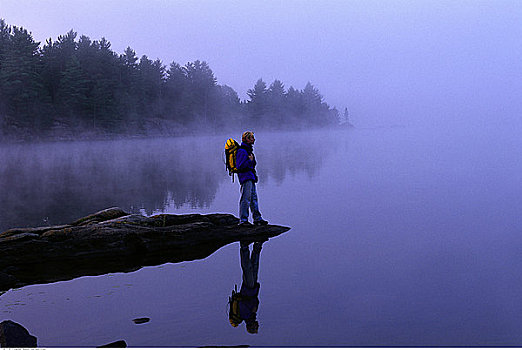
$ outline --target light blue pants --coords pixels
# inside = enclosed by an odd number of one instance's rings
[[[258,207],[258,200],[255,183],[252,181],[247,181],[242,184],[240,189],[241,195],[239,209],[240,222],[244,222],[248,221],[249,213],[249,209],[251,210],[254,223],[262,219],[262,217]]]

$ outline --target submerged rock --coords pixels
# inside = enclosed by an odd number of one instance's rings
[[[47,227],[10,229],[0,234],[0,291],[29,284],[52,282],[88,275],[97,275],[113,272],[129,272],[147,266],[205,258],[221,247],[234,241],[247,240],[251,241],[264,240],[288,231],[288,227],[273,225],[246,227],[238,227],[238,218],[229,214],[189,214],[185,215],[163,214],[148,217],[136,214],[129,214],[118,208],[109,208],[77,220],[73,224]]]

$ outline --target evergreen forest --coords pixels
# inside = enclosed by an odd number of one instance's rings
[[[317,88],[309,83],[301,90],[292,87],[286,88],[279,79],[268,84],[260,78],[247,92],[248,98],[242,102],[232,87],[219,84],[210,66],[204,61],[197,60],[183,65],[173,62],[166,66],[159,59],[151,60],[145,55],[137,57],[136,52],[129,47],[120,55],[112,51],[110,42],[106,39],[92,40],[85,35],[79,36],[72,30],[58,37],[56,42],[49,38],[43,46],[34,40],[31,33],[24,28],[8,25],[0,18],[0,134],[3,139],[29,140],[40,139],[72,139],[105,136],[141,136],[182,135],[194,133],[216,132],[234,127],[257,129],[299,129],[339,125],[339,112],[326,103]]]

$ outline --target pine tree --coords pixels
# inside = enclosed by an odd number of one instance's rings
[[[53,103],[58,104],[61,102],[56,100],[57,92],[59,88],[62,75],[71,59],[75,53],[77,48],[77,44],[75,41],[77,33],[71,30],[67,34],[58,36],[57,41],[53,42],[52,39],[48,39],[41,51],[41,57],[43,66],[42,73],[41,73],[45,88]]]
[[[123,54],[121,56],[124,65],[129,68],[132,69],[136,68],[138,60],[138,56],[137,58],[136,53],[131,47],[127,47]]]
[[[329,108],[327,104],[323,104],[323,98],[318,89],[317,89],[309,82],[308,82],[302,92],[302,96],[304,109],[304,118],[305,125],[314,126],[324,126],[329,123],[328,120],[328,112]]]
[[[164,105],[163,109],[167,118],[171,120],[176,120],[182,123],[188,122],[188,105],[187,100],[188,80],[185,74],[185,69],[176,62],[172,62],[169,67],[168,71],[166,72]]]
[[[263,117],[266,113],[267,109],[267,86],[265,82],[260,78],[256,83],[253,88],[248,90],[247,93],[250,99],[247,103],[247,108],[251,121],[257,126],[263,126]]]
[[[213,119],[212,119],[215,107],[211,103],[214,99],[213,95],[215,92],[217,81],[213,73],[208,64],[204,61],[195,60],[197,61],[187,63],[184,68],[185,73],[189,87],[187,97],[187,101],[192,115],[195,121],[204,126],[211,126]]]
[[[111,45],[109,41],[103,37],[98,41],[93,41],[90,47],[94,49],[94,57],[92,62],[88,67],[91,80],[91,87],[89,97],[90,112],[92,119],[92,124],[94,128],[101,128],[111,132],[116,131],[121,126],[122,116],[118,112],[116,96],[116,91],[119,84],[118,56],[110,49]]]
[[[4,63],[9,48],[11,36],[11,27],[7,26],[7,25],[3,19],[0,19],[0,76],[1,76],[3,61]],[[7,97],[3,94],[4,88],[1,78],[0,80],[0,116],[3,119],[5,113],[7,108],[6,104],[7,102]]]
[[[163,83],[165,74],[165,70],[160,60],[152,61],[145,55],[141,57],[141,59],[137,67],[139,76],[137,83],[138,83],[138,113],[143,116],[153,116],[158,113],[159,107],[159,100],[161,96]]]
[[[83,115],[88,113],[89,104],[88,101],[89,83],[90,83],[82,69],[79,60],[74,55],[70,60],[65,70],[62,74],[62,78],[60,82],[60,86],[58,90],[58,94],[64,115],[68,116],[70,126],[75,127],[79,126]]]
[[[135,51],[131,47],[127,47],[123,54],[120,55],[118,65],[119,77],[117,90],[115,94],[117,108],[121,116],[126,129],[136,130],[134,128],[138,121],[139,117],[137,111],[138,107],[137,98],[140,85],[139,83],[138,58]]]
[[[265,117],[267,124],[273,127],[283,125],[286,112],[286,93],[284,88],[284,84],[279,80],[276,79],[270,86],[267,91],[266,95],[267,99],[267,112],[269,116]]]
[[[6,104],[7,112],[17,119],[24,127],[40,128],[48,126],[47,122],[38,118],[38,103],[43,92],[43,86],[41,83],[39,75],[40,66],[39,57],[39,43],[34,41],[31,34],[23,28],[12,27],[12,33],[5,53],[0,72],[0,82],[2,98]]]
[[[4,61],[8,48],[10,41],[11,32],[11,28],[7,25],[3,19],[0,19],[0,68],[1,70],[2,62]]]
[[[213,94],[214,101],[211,103],[215,106],[214,113],[214,128],[223,128],[224,126],[237,125],[241,122],[241,105],[239,97],[236,91],[228,85],[218,85],[215,94]]]
[[[293,125],[297,124],[301,119],[302,121],[302,116],[304,112],[304,106],[301,92],[293,87],[291,86],[288,90],[286,96],[286,108],[288,115],[287,119],[289,119],[288,124]]]

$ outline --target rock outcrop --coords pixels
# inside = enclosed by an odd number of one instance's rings
[[[0,322],[0,347],[5,348],[37,348],[37,338],[29,334],[29,332],[21,325],[10,320]]]
[[[239,227],[237,218],[229,214],[190,214],[184,215],[162,214],[149,217],[136,214],[129,214],[118,208],[110,208],[80,219],[68,225],[32,228],[17,228],[8,230],[0,234],[0,290],[36,283],[44,283],[70,279],[86,275],[98,275],[113,272],[128,272],[137,270],[144,266],[151,266],[171,262],[178,262],[204,258],[223,246],[232,242],[243,240],[253,241],[266,240],[289,230],[291,228],[275,225]]]

